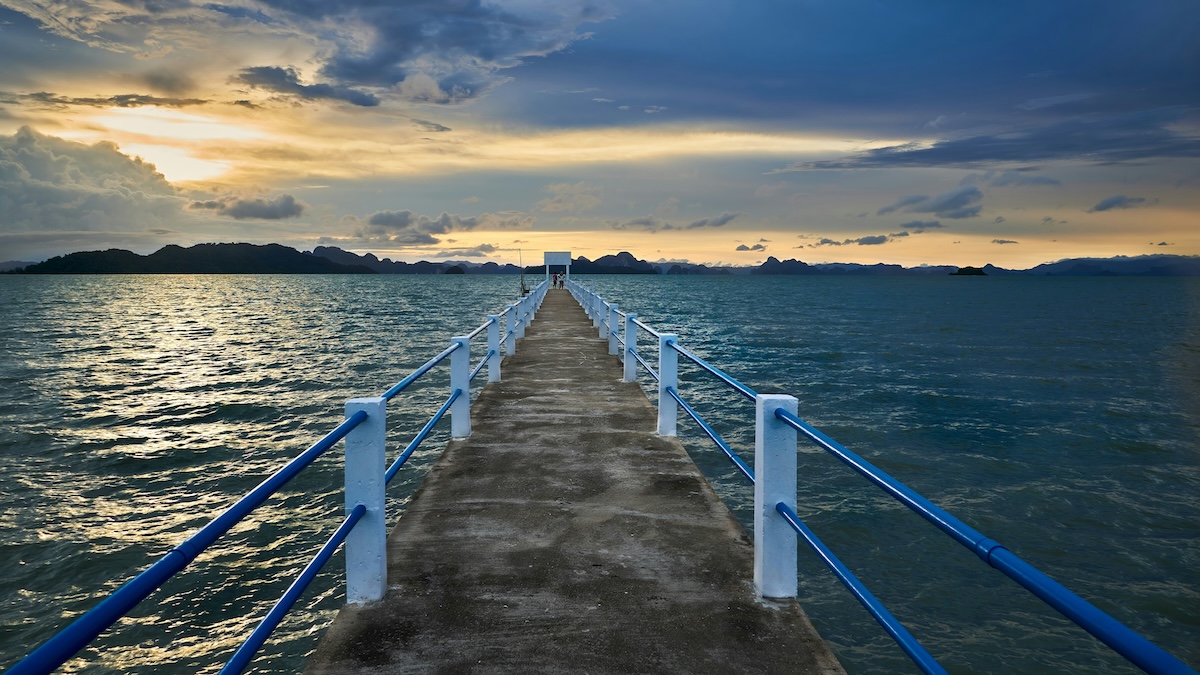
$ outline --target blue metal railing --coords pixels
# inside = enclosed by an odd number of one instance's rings
[[[1196,673],[1190,667],[1089,603],[990,539],[983,535],[789,412],[777,408],[775,417],[832,454],[977,555],[1134,664],[1150,673]],[[801,520],[790,506],[781,501],[773,507],[800,537],[812,548],[837,577],[924,673],[942,673],[946,671],[866,587]],[[673,386],[663,390],[693,419],[750,483],[756,482],[754,472],[702,417],[681,397]],[[725,384],[743,397],[756,401],[759,394],[669,338],[664,344]],[[624,335],[623,359],[632,356],[654,379],[660,381],[664,373],[655,371],[637,350],[627,346],[637,342],[634,336]],[[597,304],[607,306],[594,292],[572,281],[569,288],[585,309]],[[664,335],[635,318],[636,327],[660,338]]]
[[[348,419],[241,498],[235,504],[94,607],[39,647],[7,671],[8,675],[21,675],[50,672],[55,670],[188,564],[269,497],[366,419],[368,414],[361,411]]]
[[[42,675],[58,668],[186,566],[299,473],[368,419],[368,412],[359,410],[349,416],[333,430],[273,474],[198,531],[11,667],[5,675]],[[314,578],[367,512],[367,505],[358,502],[283,595],[226,663],[220,673],[241,673]],[[468,392],[457,387],[382,476],[386,486],[455,402]],[[457,341],[384,392],[380,398],[390,400],[465,345]],[[517,304],[508,306],[498,317],[511,313],[510,324],[529,322],[547,287],[544,281]],[[466,379],[468,384],[500,351],[493,346]],[[469,340],[487,329],[498,319],[489,319],[465,337]],[[518,332],[514,327],[502,337],[509,340]]]

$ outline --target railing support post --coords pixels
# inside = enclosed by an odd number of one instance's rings
[[[507,329],[504,334],[505,350],[506,355],[511,356],[515,354],[515,349],[517,314],[517,304],[510,304],[507,314]]]
[[[754,524],[754,581],[756,589],[763,598],[793,598],[797,596],[797,536],[794,529],[776,510],[776,504],[782,501],[795,511],[796,501],[797,431],[775,417],[775,411],[780,408],[795,415],[797,411],[797,399],[791,395],[759,394],[756,398]]]
[[[603,338],[605,337],[604,332],[605,308],[604,299],[598,296],[597,295],[595,302],[596,309],[594,315],[593,323],[594,327],[599,329],[598,337]]]
[[[502,357],[500,340],[501,326],[501,321],[499,315],[489,315],[487,319],[491,322],[488,328],[488,350],[492,355],[489,360],[488,367],[488,382],[496,382],[501,380],[501,357]]]
[[[623,381],[628,382],[634,382],[637,378],[637,368],[638,364],[637,359],[632,355],[636,352],[637,344],[637,327],[635,323],[637,317],[637,313],[627,313],[624,324],[624,332],[625,348],[622,357],[624,366],[623,373]]]
[[[381,397],[350,399],[345,406],[346,418],[362,409],[369,416],[345,437],[345,508],[347,515],[360,503],[366,507],[366,512],[345,540],[346,578],[346,600],[350,605],[376,601],[382,598],[386,589],[386,571],[385,478],[386,400]]]
[[[525,335],[526,322],[524,314],[525,314],[527,303],[526,299],[522,298],[517,304],[517,316],[516,333],[515,338],[524,339]]]
[[[678,336],[674,334],[661,334],[659,341],[659,375],[658,398],[658,434],[662,436],[677,436],[677,418],[678,404],[671,395],[666,392],[667,388],[678,391],[677,368],[678,353],[669,345],[677,341]]]
[[[608,322],[607,320],[608,344],[608,353],[611,355],[619,355],[618,346],[618,303],[609,304]]]
[[[470,402],[470,383],[469,378],[471,366],[470,359],[470,339],[464,336],[451,337],[451,344],[461,345],[450,356],[450,392],[452,396],[457,389],[462,391],[450,408],[451,420],[451,438],[465,438],[471,435]]]

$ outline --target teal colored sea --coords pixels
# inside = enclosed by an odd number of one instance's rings
[[[1196,668],[1200,662],[1200,279],[941,277],[918,278],[597,276],[582,281],[759,392],[797,395],[801,417]],[[339,423],[346,398],[377,395],[516,297],[514,276],[0,276],[0,565],[0,667],[7,667],[179,542]],[[800,444],[798,513],[939,660],[953,673],[1136,673],[1125,661],[823,451]],[[340,450],[334,449],[64,667],[67,673],[215,673],[341,520]],[[917,672],[910,662],[812,553],[800,551],[801,603],[851,673]],[[342,602],[340,554],[331,561],[253,664],[252,673],[297,673]],[[680,391],[747,460],[753,455],[753,404],[697,369],[684,365]],[[393,458],[444,400],[449,383],[441,367],[389,404],[389,456]],[[680,432],[694,458],[738,518],[747,525],[752,490],[694,425],[685,419]],[[443,428],[425,443],[389,489],[389,513],[398,514],[447,439]],[[657,358],[648,339],[641,352]]]

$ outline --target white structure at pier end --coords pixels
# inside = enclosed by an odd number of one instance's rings
[[[550,252],[544,252],[544,262],[546,270],[546,279],[550,280],[550,265],[561,265],[565,266],[565,277],[568,282],[570,278],[571,253],[569,251],[563,252]]]

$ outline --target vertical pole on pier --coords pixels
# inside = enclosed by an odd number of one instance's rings
[[[609,304],[609,309],[607,326],[608,340],[608,353],[611,355],[619,355],[618,346],[618,303]]]
[[[361,410],[369,416],[345,437],[345,507],[347,515],[360,503],[366,507],[366,512],[345,540],[346,578],[346,602],[352,605],[381,600],[386,589],[386,531],[384,507],[385,491],[385,477],[386,399],[379,397],[350,399],[344,407],[347,418]]]
[[[637,348],[637,327],[635,323],[638,314],[630,312],[626,314],[624,325],[624,331],[625,349],[622,357],[624,365],[623,374],[623,382],[634,382],[637,378],[637,367],[638,363],[634,354]]]
[[[501,329],[501,320],[499,315],[489,315],[488,319],[490,323],[488,329],[488,350],[492,355],[489,360],[488,365],[488,382],[496,382],[501,380],[501,360],[502,356],[500,339]]]
[[[452,396],[456,390],[462,392],[451,406],[450,410],[451,418],[451,437],[456,438],[465,438],[471,435],[470,402],[470,338],[463,336],[451,337],[451,345],[458,344],[459,348],[451,353],[450,374],[450,392]]]
[[[516,315],[517,319],[516,330],[516,337],[522,339],[525,337],[525,328],[527,324],[525,318],[525,314],[527,306],[527,302],[526,298],[522,298],[517,304],[517,310]]]
[[[754,525],[754,582],[759,595],[770,598],[793,598],[797,596],[797,536],[794,530],[776,509],[776,504],[782,501],[795,511],[796,499],[797,431],[775,417],[775,411],[780,408],[795,415],[797,411],[797,398],[788,395],[760,394],[756,397]]]
[[[608,318],[608,307],[602,297],[598,303],[598,309],[595,326],[598,328],[598,337],[601,339],[607,339],[608,330],[606,325]]]
[[[515,354],[515,337],[517,309],[517,304],[510,304],[505,314],[507,315],[507,329],[504,334],[505,351],[506,355],[511,356]]]
[[[658,399],[658,434],[662,436],[677,436],[677,418],[678,404],[671,395],[666,392],[668,388],[677,391],[678,384],[677,373],[677,353],[670,345],[678,340],[678,336],[674,334],[661,334],[659,341],[659,376]]]

